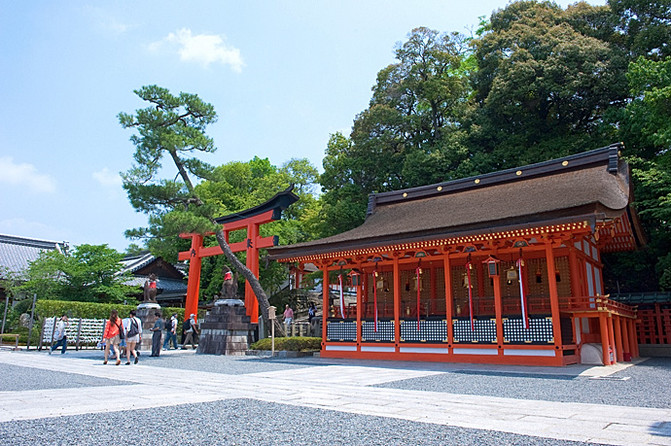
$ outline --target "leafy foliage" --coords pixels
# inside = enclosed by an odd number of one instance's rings
[[[627,61],[621,49],[607,41],[615,32],[608,7],[594,7],[581,3],[563,10],[552,2],[520,1],[492,14],[489,30],[483,37],[474,41],[478,69],[472,77],[478,106],[469,132],[470,146],[477,169],[484,172],[523,165],[607,145],[616,139],[616,130],[609,121],[609,113],[623,107],[627,92],[625,73]]]
[[[55,251],[46,251],[41,253],[37,260],[31,263],[22,280],[14,280],[11,284],[7,284],[13,296],[37,294],[40,299],[56,299],[73,301],[96,302],[122,302],[129,299],[126,297],[134,292],[134,288],[123,284],[129,277],[120,273],[123,267],[120,262],[123,256],[106,245],[92,245],[85,244],[75,247],[68,255]]]
[[[648,236],[648,246],[641,251],[604,256],[608,268],[620,277],[608,277],[610,290],[654,290],[659,286],[671,288],[670,221],[671,121],[671,4],[667,1],[609,0],[607,6],[592,6],[581,1],[564,9],[550,1],[516,1],[493,13],[489,20],[483,20],[472,39],[418,27],[409,34],[406,42],[396,45],[396,62],[380,70],[368,108],[357,115],[350,135],[332,134],[323,161],[320,234],[324,237],[350,229],[364,222],[368,194],[443,181],[551,159],[623,141],[632,169],[636,206]]]
[[[299,201],[284,212],[282,220],[261,226],[261,237],[278,235],[280,244],[290,244],[315,238],[319,235],[314,228],[317,215],[318,202],[312,193],[318,172],[306,159],[292,159],[279,168],[271,164],[268,159],[255,158],[248,162],[233,162],[217,167],[213,172],[211,180],[205,181],[197,186],[196,190],[203,202],[211,207],[219,215],[227,215],[250,208],[266,201],[279,192],[284,190],[293,184],[295,193],[299,196]],[[222,271],[223,265],[231,266],[222,256],[203,259],[201,274],[201,296],[206,302],[220,292],[223,281]],[[276,263],[268,263],[262,261],[260,265],[260,280],[263,287],[274,292],[286,281],[287,272],[284,266]],[[244,234],[233,232],[231,236],[231,243],[243,240]],[[218,244],[214,238],[208,238],[205,243],[210,246]],[[243,289],[244,281],[240,281],[238,288],[240,293]]]
[[[468,108],[468,75],[472,67],[465,38],[457,33],[441,34],[427,28],[417,28],[410,33],[407,42],[397,44],[396,53],[397,62],[379,71],[369,107],[357,116],[349,139],[338,133],[331,136],[323,163],[324,171],[320,178],[323,194],[323,215],[328,224],[322,228],[323,234],[333,234],[354,227],[364,220],[368,194],[455,178],[455,173],[464,169],[467,153],[462,143],[463,135],[460,131],[460,122]]]

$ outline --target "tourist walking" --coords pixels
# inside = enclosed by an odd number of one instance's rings
[[[177,327],[177,316],[175,312],[170,319],[165,321],[166,337],[163,344],[163,349],[168,350],[171,339],[172,341],[174,350],[178,348],[177,343],[176,331]]]
[[[182,349],[186,349],[186,346],[190,341],[192,349],[195,349],[195,336],[199,333],[197,325],[195,318],[195,314],[191,314],[189,319],[185,321],[183,326],[186,336],[182,344]]]
[[[294,313],[290,306],[287,303],[285,306],[285,310],[283,314],[284,318],[284,322],[286,329],[287,335],[289,335],[289,331],[294,317]]]
[[[308,312],[308,318],[310,334],[312,336],[314,336],[316,331],[316,309],[314,301],[309,303]]]
[[[49,354],[51,354],[54,350],[60,346],[62,346],[61,354],[64,354],[66,352],[67,344],[67,330],[69,327],[69,323],[67,315],[64,314],[59,320],[56,325],[53,339],[57,342],[52,345]]]
[[[119,345],[122,336],[123,328],[122,322],[118,315],[118,311],[114,309],[110,312],[110,317],[106,322],[103,338],[103,342],[105,343],[104,358],[104,364],[107,364],[110,350],[110,348],[113,348],[116,358],[116,365],[121,364]]]
[[[134,358],[134,364],[138,364],[138,352],[136,351],[136,347],[141,340],[142,327],[142,323],[140,319],[136,317],[136,311],[131,309],[129,318],[124,319],[124,327],[126,334],[126,344],[127,342],[126,352],[127,360],[126,365],[130,364],[131,353]]]
[[[158,357],[160,355],[161,345],[161,334],[164,328],[164,321],[160,312],[157,311],[155,314],[157,318],[153,327],[149,330],[153,332],[152,337],[152,352],[150,356],[154,357]]]

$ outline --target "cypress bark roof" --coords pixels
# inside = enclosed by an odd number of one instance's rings
[[[286,259],[309,255],[322,254],[357,248],[373,247],[419,240],[435,239],[470,234],[478,234],[551,223],[589,220],[591,223],[623,215],[631,200],[629,169],[626,163],[619,158],[618,152],[622,145],[618,144],[563,158],[465,179],[379,194],[370,194],[368,208],[368,216],[361,226],[333,236],[313,241],[268,249],[272,259]]]

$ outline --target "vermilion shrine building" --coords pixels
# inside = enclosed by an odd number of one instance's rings
[[[632,199],[628,165],[619,158],[619,144],[559,159],[450,182],[370,195],[365,223],[352,230],[320,240],[269,249],[272,258],[282,261],[317,265],[323,273],[323,305],[326,315],[323,325],[322,357],[334,357],[544,365],[558,366],[581,362],[581,349],[600,347],[603,364],[611,364],[638,356],[635,325],[636,309],[604,297],[601,253],[635,249],[643,240],[635,214],[630,206]],[[357,297],[347,300],[341,292],[351,285]]]

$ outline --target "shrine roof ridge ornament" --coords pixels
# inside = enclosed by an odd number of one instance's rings
[[[272,219],[277,220],[281,218],[281,212],[286,209],[292,204],[299,200],[299,198],[293,191],[294,186],[293,184],[283,191],[279,192],[267,201],[251,208],[238,212],[219,217],[215,219],[215,223],[224,224],[229,223],[258,215],[259,215],[271,210],[273,211]]]
[[[367,209],[367,216],[370,216],[378,205],[387,204],[425,198],[489,186],[525,180],[540,176],[544,176],[571,171],[602,164],[607,161],[607,171],[616,176],[618,172],[619,153],[624,147],[623,143],[616,143],[608,146],[560,158],[528,165],[440,183],[386,192],[370,194]]]

